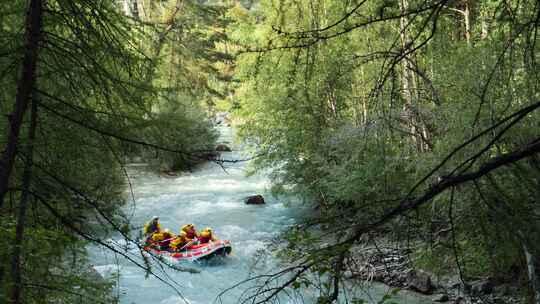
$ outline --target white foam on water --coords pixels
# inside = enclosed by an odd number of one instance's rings
[[[231,241],[233,250],[230,256],[212,263],[202,263],[167,260],[169,264],[198,269],[201,273],[193,274],[170,269],[166,265],[162,270],[157,263],[150,259],[153,271],[164,280],[174,285],[191,304],[211,304],[219,294],[236,283],[245,279],[252,274],[254,263],[260,266],[259,254],[267,249],[268,242],[294,222],[293,210],[286,207],[286,203],[271,197],[268,191],[270,181],[263,175],[244,177],[244,163],[225,164],[226,172],[218,165],[207,162],[192,173],[184,173],[174,178],[163,178],[152,172],[146,171],[145,167],[139,164],[128,167],[134,194],[137,199],[132,219],[132,226],[140,227],[154,215],[159,216],[162,227],[178,232],[182,224],[193,223],[199,229],[207,226],[212,227],[217,237]],[[106,276],[120,271],[120,304],[144,304],[153,303],[174,304],[186,302],[173,289],[120,256],[103,249],[91,246],[89,257],[91,262],[99,273]],[[240,287],[230,291],[222,297],[222,304],[237,303],[239,297],[245,289]],[[262,194],[267,202],[267,205],[245,205],[243,199],[248,195]],[[227,141],[234,150],[240,148],[233,143],[233,135],[230,128],[220,127],[222,134],[222,141]],[[267,255],[262,262],[270,270],[276,270],[279,264],[271,255]],[[127,254],[143,265],[143,261],[137,248],[132,248]],[[223,158],[239,157],[247,158],[239,152],[221,154]],[[120,245],[125,244],[119,235],[113,239]],[[134,205],[127,204],[126,211],[130,215]]]

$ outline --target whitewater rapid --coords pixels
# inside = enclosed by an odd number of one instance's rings
[[[132,189],[135,203],[129,203],[124,212],[131,216],[132,226],[141,226],[153,216],[159,216],[162,228],[169,228],[176,234],[184,223],[193,223],[199,229],[211,226],[218,238],[231,240],[233,248],[232,255],[211,265],[186,262],[180,265],[197,269],[200,273],[193,274],[160,267],[156,262],[152,262],[153,268],[160,277],[174,286],[181,294],[155,277],[146,275],[145,271],[119,255],[105,249],[93,246],[89,248],[91,262],[96,270],[106,277],[117,276],[115,293],[120,296],[120,304],[178,304],[183,303],[200,304],[221,303],[237,303],[246,286],[232,289],[218,299],[218,295],[228,288],[260,271],[276,270],[279,266],[277,260],[270,255],[266,255],[263,260],[256,258],[267,249],[267,242],[292,225],[301,210],[287,207],[287,202],[273,197],[269,194],[270,181],[265,174],[245,177],[246,162],[227,163],[222,167],[214,163],[206,163],[193,172],[181,174],[177,177],[160,177],[142,164],[131,164],[127,169],[131,186],[131,190],[126,193],[130,198]],[[240,159],[245,158],[234,143],[232,129],[225,127],[219,127],[221,135],[220,140],[233,148],[233,152],[221,153],[223,159]],[[266,205],[245,205],[243,200],[247,195],[262,194],[266,201]],[[373,299],[378,300],[388,289],[379,287],[371,290]],[[417,299],[410,297],[402,297],[400,303],[420,303]],[[310,304],[313,298],[307,290],[302,300]],[[129,254],[137,257],[137,248],[131,248]],[[122,239],[120,235],[110,241],[121,243]]]

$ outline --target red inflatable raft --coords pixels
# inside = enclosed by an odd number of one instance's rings
[[[169,256],[174,259],[179,260],[191,260],[206,259],[210,258],[214,256],[225,256],[231,253],[232,249],[230,241],[226,240],[216,240],[208,243],[190,246],[185,250],[178,252],[172,252],[158,249],[153,246],[145,246],[144,250],[151,252],[155,254],[165,256]]]

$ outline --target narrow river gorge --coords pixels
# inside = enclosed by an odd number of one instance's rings
[[[120,302],[127,304],[157,303],[162,304],[185,303],[199,304],[214,303],[238,303],[242,294],[249,285],[244,285],[233,289],[218,297],[223,291],[248,277],[268,271],[276,271],[280,266],[277,259],[270,254],[260,258],[260,253],[264,252],[267,242],[279,235],[280,231],[295,223],[295,219],[302,211],[300,207],[288,208],[286,202],[272,197],[268,192],[270,180],[264,175],[245,177],[245,163],[228,163],[223,167],[213,163],[207,163],[191,173],[184,173],[175,178],[161,177],[151,170],[147,170],[145,164],[133,164],[127,167],[136,203],[127,205],[125,212],[132,215],[133,226],[141,226],[154,215],[159,216],[162,227],[177,232],[184,223],[194,223],[197,228],[212,227],[218,238],[231,240],[233,247],[233,254],[214,263],[183,263],[179,266],[195,268],[201,272],[193,274],[160,267],[154,262],[153,267],[156,273],[166,280],[174,283],[182,295],[153,276],[147,276],[144,270],[107,249],[91,248],[91,261],[95,268],[104,276],[118,275],[116,292],[120,297]],[[240,159],[245,158],[233,143],[233,129],[219,126],[221,134],[220,141],[233,146],[233,152],[221,153],[223,159]],[[376,285],[363,296],[372,302],[378,301],[388,291],[387,287]],[[263,194],[266,200],[266,205],[245,205],[242,198],[254,194]],[[312,303],[316,296],[311,290],[304,290],[298,299],[283,302]],[[422,303],[419,299],[412,296],[399,295],[400,303]],[[128,253],[133,256],[139,255],[136,247]],[[121,242],[120,235],[111,241]]]

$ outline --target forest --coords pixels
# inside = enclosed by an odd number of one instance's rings
[[[134,162],[146,162],[155,173],[188,174],[208,162],[223,166],[247,161],[248,176],[267,172],[274,197],[293,197],[288,209],[305,208],[311,210],[281,231],[269,248],[280,264],[280,271],[228,283],[239,288],[254,283],[258,288],[246,287],[237,303],[296,303],[294,297],[315,289],[314,303],[369,303],[348,293],[350,286],[376,280],[396,289],[410,288],[422,293],[439,292],[447,278],[455,281],[443,303],[540,303],[540,67],[540,2],[529,0],[120,0],[16,0],[0,2],[0,233],[0,303],[129,303],[115,296],[115,277],[97,281],[89,264],[89,245],[96,245],[128,259],[147,273],[163,281],[163,290],[172,287],[146,258],[142,263],[126,253],[126,247],[106,241],[114,235],[135,246],[140,241],[140,227],[130,219],[126,206],[136,205],[127,166]],[[223,161],[215,150],[220,137],[215,118],[219,112],[229,112],[233,128],[250,157]],[[403,303],[385,296],[373,303]],[[495,293],[505,287],[502,297]]]

